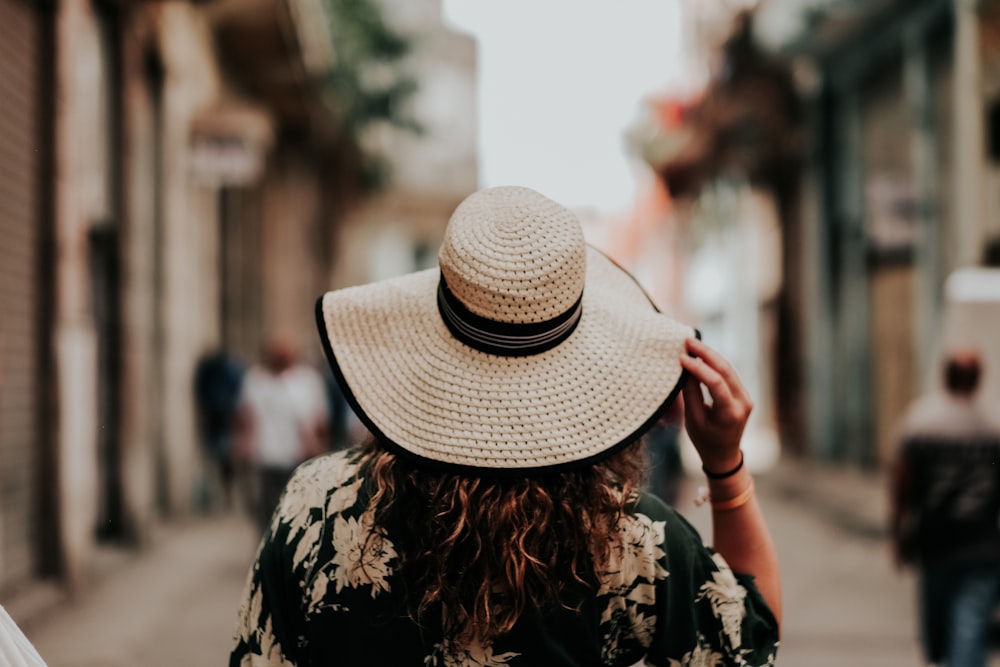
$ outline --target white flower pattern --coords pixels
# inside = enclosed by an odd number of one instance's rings
[[[358,520],[352,517],[346,519],[341,516],[334,517],[333,530],[333,544],[336,551],[332,561],[334,568],[330,578],[336,583],[335,592],[340,593],[345,586],[355,588],[363,586],[372,586],[371,594],[373,598],[381,592],[390,590],[388,579],[392,571],[388,563],[397,556],[394,545],[386,536],[386,532],[383,528],[374,526],[374,512],[368,509]]]
[[[460,645],[455,642],[445,640],[434,645],[433,653],[424,659],[424,667],[504,667],[510,660],[522,654],[515,652],[507,652],[500,654],[494,654],[492,646],[488,644],[475,643],[467,645]]]
[[[388,527],[376,524],[374,508],[368,505],[358,452],[345,452],[318,458],[300,466],[290,481],[247,581],[229,667],[300,667],[293,657],[310,642],[306,619],[322,618],[324,623],[336,623],[342,612],[369,613],[354,605],[377,606],[400,595],[393,587],[399,554]],[[601,637],[601,658],[608,664],[634,661],[668,631],[658,613],[670,599],[672,617],[697,609],[698,636],[671,638],[671,655],[658,656],[670,667],[773,666],[777,641],[758,647],[742,646],[750,602],[761,604],[755,588],[752,596],[718,554],[710,558],[694,531],[673,513],[658,521],[642,511],[624,515],[609,542],[609,558],[600,569],[596,597],[591,601]],[[431,651],[414,644],[410,662],[423,661],[424,667],[511,667],[532,663],[533,652],[515,643],[501,651],[490,644],[459,645],[445,637],[433,642]],[[665,597],[673,580],[668,571],[667,530],[672,515],[673,545],[680,530],[682,550],[701,567],[694,582],[686,575],[676,583],[683,596]],[[289,577],[299,577],[298,600],[286,585]],[[290,595],[288,600],[273,599],[276,588]],[[306,610],[296,629],[294,610]],[[266,595],[262,582],[269,579],[271,593]],[[274,618],[282,620],[275,631]]]
[[[258,587],[249,597],[245,598],[239,614],[240,621],[237,636],[238,640],[248,641],[252,633],[258,645],[258,652],[244,654],[239,663],[239,667],[295,667],[295,665],[287,660],[277,639],[274,634],[271,616],[261,614],[263,608],[261,591]]]
[[[606,627],[602,653],[605,661],[611,662],[630,647],[624,644],[636,643],[645,648],[651,644],[656,624],[656,614],[648,613],[656,598],[656,582],[665,579],[669,574],[660,561],[666,556],[662,546],[665,540],[665,521],[655,521],[643,514],[637,513],[623,517],[617,531],[611,535],[608,558],[599,579],[598,596],[607,597],[605,607],[600,619],[602,627]]]
[[[599,595],[612,594],[623,594],[630,590],[640,579],[647,584],[667,577],[667,573],[659,561],[665,556],[662,546],[664,541],[665,521],[654,522],[647,515],[635,514],[624,517],[621,522],[621,530],[612,535],[608,560],[601,575]]]
[[[357,464],[349,459],[349,451],[312,459],[298,467],[288,483],[271,524],[272,532],[283,523],[289,527],[287,543],[298,538],[300,532],[310,520],[310,510],[322,506],[326,498],[328,489],[338,489],[357,473]]]
[[[738,649],[741,645],[741,638],[742,626],[746,611],[744,602],[747,595],[746,589],[738,583],[735,576],[721,555],[716,554],[712,557],[719,569],[712,573],[713,581],[704,583],[701,587],[696,602],[706,598],[710,601],[713,613],[722,623],[722,629],[728,640],[732,649]]]
[[[339,487],[331,494],[327,504],[326,512],[328,516],[339,514],[355,505],[357,501],[358,492],[363,482],[363,478],[359,477],[349,484]]]
[[[710,646],[705,643],[703,636],[699,636],[697,644],[692,651],[685,654],[680,660],[670,659],[669,663],[669,667],[721,667],[724,663],[724,655],[713,650]]]

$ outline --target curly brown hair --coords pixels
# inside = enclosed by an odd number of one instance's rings
[[[602,461],[559,473],[524,476],[478,476],[417,468],[371,439],[365,446],[362,462],[373,482],[371,502],[378,522],[399,521],[405,511],[406,538],[397,545],[410,613],[418,620],[431,609],[442,613],[445,634],[459,642],[477,641],[488,642],[511,630],[521,616],[531,610],[544,610],[556,605],[569,606],[566,594],[570,586],[596,584],[597,564],[607,561],[611,535],[629,504],[634,502],[645,469],[642,445],[639,440]],[[395,504],[398,499],[408,499],[404,509]]]

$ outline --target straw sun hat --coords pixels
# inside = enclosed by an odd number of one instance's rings
[[[319,329],[331,367],[355,412],[375,436],[394,452],[441,468],[478,472],[547,471],[595,461],[628,444],[650,427],[678,393],[684,376],[679,360],[684,339],[695,332],[660,313],[628,272],[585,243],[580,222],[571,211],[530,189],[501,186],[476,192],[459,205],[450,219],[439,255],[439,268],[324,294],[316,304]]]

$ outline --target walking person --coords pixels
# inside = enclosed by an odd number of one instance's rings
[[[198,432],[203,451],[209,460],[214,475],[221,487],[221,503],[210,493],[206,493],[206,509],[215,507],[220,504],[226,510],[232,509],[234,480],[233,449],[237,412],[241,391],[244,369],[242,365],[223,350],[215,350],[200,358],[195,370],[194,387]]]
[[[262,531],[266,528],[280,496],[294,469],[304,461],[329,450],[328,435],[328,411],[326,391],[322,378],[318,371],[300,362],[296,345],[288,337],[274,336],[267,341],[263,349],[261,363],[250,368],[244,381],[239,410],[239,435],[236,456],[243,468],[250,470],[252,487],[250,503],[253,515]]]
[[[895,558],[899,566],[913,565],[919,569],[920,627],[926,662],[949,667],[986,667],[988,659],[989,638],[1000,587],[1000,424],[986,406],[975,401],[982,374],[982,361],[976,349],[956,349],[946,356],[943,371],[943,389],[920,398],[908,411],[903,422],[899,455],[893,472],[891,525]]]
[[[683,427],[683,418],[677,411],[675,405],[668,414],[659,420],[644,436],[648,459],[648,479],[646,487],[648,491],[669,505],[675,505],[680,494],[685,475],[681,454],[680,432]]]
[[[630,275],[584,242],[580,221],[569,210],[529,189],[505,186],[474,193],[459,206],[449,222],[436,269],[326,294],[317,305],[318,326],[332,368],[354,410],[373,435],[363,447],[321,457],[299,467],[290,481],[251,569],[240,614],[230,666],[382,665],[465,666],[633,665],[644,658],[652,665],[774,665],[780,617],[780,587],[775,553],[739,446],[752,403],[731,366],[688,328],[660,314]],[[676,511],[641,489],[646,461],[640,438],[675,401],[682,401],[688,431],[708,474],[713,506],[714,551]]]

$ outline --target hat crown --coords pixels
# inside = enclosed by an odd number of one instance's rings
[[[568,209],[529,188],[519,187],[495,187],[474,193],[461,203],[450,219],[439,254],[440,271],[452,294],[472,313],[496,322],[513,323],[532,323],[549,321],[571,309],[582,296],[586,271],[586,246],[579,218]]]

